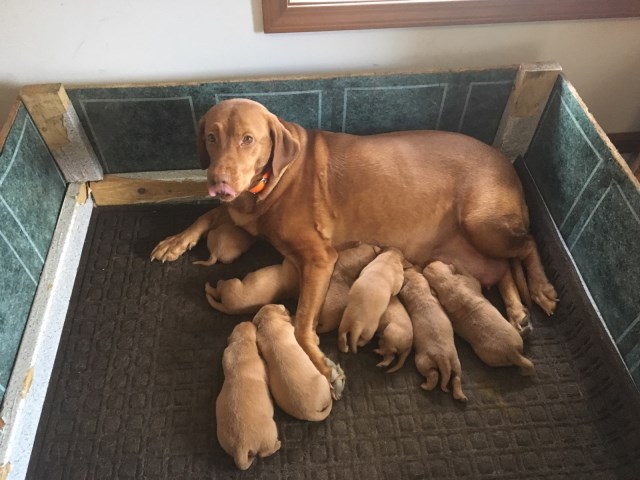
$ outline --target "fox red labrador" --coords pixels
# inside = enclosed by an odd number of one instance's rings
[[[465,135],[439,131],[412,131],[363,136],[306,129],[297,124],[281,120],[259,103],[244,99],[231,99],[216,104],[200,120],[197,141],[200,161],[207,172],[209,194],[221,200],[223,205],[203,215],[184,231],[160,242],[150,255],[152,259],[174,261],[210,230],[225,222],[232,222],[254,235],[264,237],[297,267],[300,277],[300,290],[295,326],[296,337],[315,365],[327,378],[336,380],[336,366],[326,358],[318,346],[314,329],[337,256],[335,246],[354,241],[398,248],[411,263],[424,266],[427,261],[439,260],[462,267],[486,285],[498,284],[511,320],[522,325],[527,315],[511,270],[509,259],[525,267],[527,286],[532,299],[548,314],[552,314],[558,301],[555,289],[545,275],[534,239],[529,233],[529,218],[520,182],[509,160],[496,149]]]

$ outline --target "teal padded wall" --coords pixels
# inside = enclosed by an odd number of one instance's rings
[[[214,82],[190,85],[67,89],[68,93],[106,173],[116,173],[200,168],[195,153],[195,133],[197,121],[210,107],[227,98],[244,97],[259,101],[280,117],[307,127],[359,134],[377,133],[395,130],[434,129],[463,132],[491,144],[513,85],[516,67],[490,70],[415,74],[359,75],[324,78]]]
[[[57,221],[66,188],[66,184],[38,131],[24,107],[20,106],[3,148],[0,152],[0,369],[0,399],[3,397],[11,372]]]
[[[555,85],[534,137],[524,160],[542,195],[615,342],[637,385],[640,386],[640,260],[640,189],[638,184],[619,163],[598,131],[567,81],[560,76]]]

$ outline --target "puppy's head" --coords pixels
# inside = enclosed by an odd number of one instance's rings
[[[438,279],[443,279],[451,276],[457,273],[456,269],[453,264],[447,264],[441,261],[435,261],[428,264],[423,271],[423,273],[428,280],[432,282]]]
[[[203,169],[207,169],[209,195],[224,201],[232,201],[241,193],[255,186],[260,180],[264,172],[271,170],[274,177],[278,177],[284,168],[297,156],[300,146],[298,141],[287,127],[278,118],[259,103],[245,99],[232,99],[221,102],[213,107],[200,119],[196,143],[200,162]]]
[[[238,324],[233,330],[231,334],[228,339],[228,344],[234,343],[234,342],[246,340],[256,342],[256,327],[250,322],[246,321]]]
[[[253,318],[253,324],[258,328],[260,328],[268,322],[273,321],[283,321],[291,323],[291,317],[289,312],[282,304],[269,304],[260,308],[260,309]]]

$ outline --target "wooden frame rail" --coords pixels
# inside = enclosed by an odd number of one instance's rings
[[[374,0],[364,2],[353,1],[329,2],[317,1],[262,0],[264,27],[265,33],[363,29],[497,23],[605,18],[640,17],[640,2],[636,0],[455,0],[440,1]]]

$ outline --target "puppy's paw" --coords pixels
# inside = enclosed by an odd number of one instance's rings
[[[331,376],[330,381],[332,398],[335,400],[341,400],[346,380],[346,377],[344,372],[340,365],[335,363],[327,357],[325,359],[325,363],[331,370]]]

